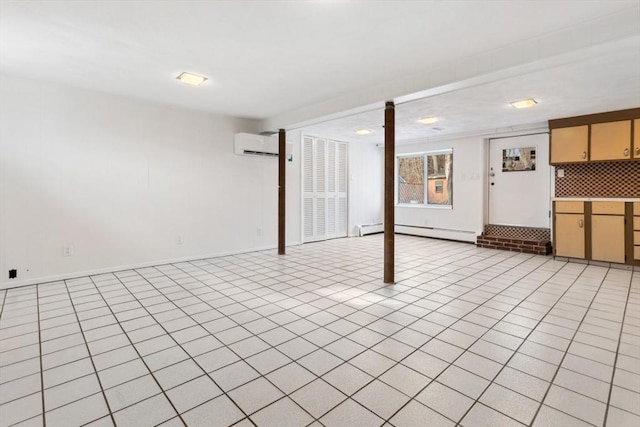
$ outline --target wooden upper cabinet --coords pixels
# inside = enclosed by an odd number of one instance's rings
[[[548,124],[550,131],[550,164],[555,165],[566,163],[576,163],[614,161],[640,161],[640,108],[622,110],[549,120]]]
[[[613,122],[591,124],[591,141],[590,160],[593,161],[630,159],[632,157],[631,136],[631,120],[625,120]]]
[[[634,122],[634,134],[633,141],[634,139],[633,157],[636,159],[640,159],[640,119],[635,119]]]
[[[588,160],[588,149],[589,129],[588,125],[569,127],[551,129],[551,143],[550,164],[566,163],[585,162]]]

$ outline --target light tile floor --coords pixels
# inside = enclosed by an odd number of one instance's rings
[[[381,281],[382,235],[328,241],[289,248],[284,258],[268,251],[124,271],[0,291],[0,426],[110,426],[180,425],[199,426],[493,426],[640,426],[640,273],[558,261],[546,257],[483,249],[467,244],[397,235],[396,285],[385,287]]]

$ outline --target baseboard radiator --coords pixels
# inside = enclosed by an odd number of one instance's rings
[[[369,224],[359,225],[358,228],[358,232],[360,237],[371,234],[381,233],[384,232],[384,227],[383,223],[376,223],[374,224]]]
[[[449,229],[428,227],[421,227],[406,225],[396,224],[394,228],[395,233],[425,237],[430,237],[451,240],[475,243],[477,233],[473,231],[469,231]],[[357,226],[358,234],[361,237],[367,235],[380,233],[384,232],[384,223],[376,223],[374,224],[365,224]]]
[[[470,231],[450,229],[429,227],[422,227],[407,225],[402,225],[396,224],[395,229],[395,233],[442,239],[466,242],[475,243],[477,234],[475,231]]]

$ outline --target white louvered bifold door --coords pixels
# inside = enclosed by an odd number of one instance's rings
[[[341,143],[337,145],[338,156],[337,154],[337,190],[336,198],[337,202],[336,223],[336,229],[337,237],[346,237],[348,229],[347,198],[348,183],[347,180],[347,143]]]
[[[303,242],[305,242],[313,240],[315,228],[314,223],[315,212],[314,205],[314,169],[313,165],[314,153],[314,142],[312,138],[304,137],[303,140],[303,166],[302,177],[303,181],[302,185],[303,189]]]
[[[327,237],[332,238],[336,237],[336,142],[332,141],[327,141]]]
[[[315,237],[318,241],[326,238],[326,221],[327,223],[326,213],[326,141],[321,139],[315,139],[315,155],[314,159],[315,165],[315,194],[314,192],[316,207],[316,222]]]
[[[307,242],[347,236],[347,144],[318,138],[303,137],[303,241]]]

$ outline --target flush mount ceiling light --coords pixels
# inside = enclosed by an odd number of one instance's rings
[[[359,129],[355,131],[356,134],[361,135],[367,135],[372,133],[373,131],[369,129]]]
[[[207,77],[199,75],[186,72],[182,72],[179,76],[176,77],[178,80],[186,84],[197,86],[201,84],[208,79]]]
[[[538,102],[531,98],[527,99],[516,101],[510,103],[514,108],[519,109],[530,108],[537,104],[537,103]]]
[[[434,117],[424,117],[426,118],[419,119],[418,122],[424,124],[432,124],[437,122],[438,120],[438,118]]]

